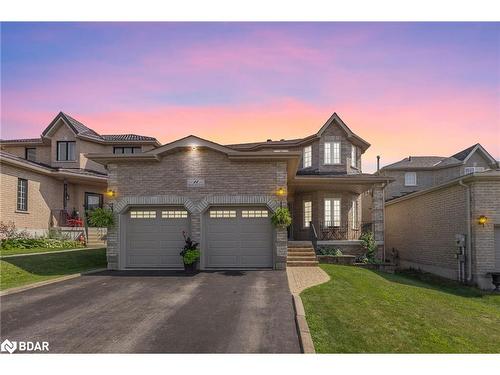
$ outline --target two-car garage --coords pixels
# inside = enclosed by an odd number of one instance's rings
[[[202,217],[201,236],[201,268],[208,269],[238,269],[273,268],[273,229],[270,219],[271,214],[266,206],[221,206],[208,208]],[[179,254],[184,245],[183,233],[190,234],[191,220],[190,215],[184,207],[138,207],[129,209],[125,214],[126,225],[124,227],[125,253],[125,268],[182,268],[182,261]]]

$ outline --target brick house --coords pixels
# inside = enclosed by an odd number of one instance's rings
[[[485,290],[493,288],[490,272],[500,272],[500,172],[497,162],[480,144],[476,144],[450,157],[410,157],[380,169],[380,175],[391,176],[396,180],[386,188],[387,200],[385,204],[386,234],[386,248],[389,253],[394,249],[397,253],[400,268],[413,268],[433,273],[448,278],[477,285]],[[480,222],[480,217],[487,222]]]
[[[115,153],[148,151],[160,145],[155,138],[130,134],[118,135],[101,135],[61,111],[42,133],[40,138],[7,140],[0,140],[0,179],[1,183],[0,220],[5,223],[13,221],[17,228],[38,235],[46,235],[50,227],[65,227],[73,209],[83,215],[82,211],[101,206],[106,202],[107,172],[103,166],[86,158],[85,154],[89,152],[106,152]]]
[[[108,188],[116,194],[112,202],[117,224],[108,231],[108,268],[113,269],[146,268],[182,268],[179,252],[183,245],[183,231],[201,244],[201,258],[200,265],[201,269],[262,268],[282,269],[286,267],[288,242],[318,239],[318,245],[340,247],[345,253],[360,253],[359,237],[364,230],[372,230],[381,251],[384,245],[383,189],[392,178],[362,173],[361,156],[370,145],[351,130],[336,113],[316,133],[300,139],[221,145],[192,135],[138,154],[88,153],[85,157],[106,167],[108,174]],[[289,230],[272,227],[270,216],[280,206],[289,207],[293,217],[293,225]],[[373,196],[372,216],[368,224],[361,221],[361,195],[367,191]]]

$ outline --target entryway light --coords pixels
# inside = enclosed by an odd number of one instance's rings
[[[109,189],[106,191],[106,195],[111,198],[115,197],[116,196],[116,192],[113,190]]]
[[[478,218],[478,222],[479,224],[484,226],[487,223],[488,219],[486,216],[482,215]]]
[[[286,195],[286,189],[283,187],[279,187],[277,190],[277,195],[281,197]]]

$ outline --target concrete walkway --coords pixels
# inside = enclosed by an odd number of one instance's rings
[[[320,267],[287,267],[287,273],[289,286],[290,290],[293,295],[298,295],[304,290],[310,287],[324,283],[330,280],[330,278],[327,273],[323,271]]]

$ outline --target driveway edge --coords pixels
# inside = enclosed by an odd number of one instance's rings
[[[97,269],[86,271],[79,273],[68,275],[57,278],[42,281],[27,285],[13,288],[5,290],[0,292],[0,297],[4,296],[19,293],[28,290],[43,286],[52,284],[80,277],[84,275],[101,272],[107,270],[107,268],[100,268]]]
[[[305,311],[302,302],[301,297],[297,294],[292,294],[292,298],[295,312],[295,316],[297,331],[299,337],[299,341],[302,352],[306,354],[314,354],[316,353],[308,325],[305,315]]]

